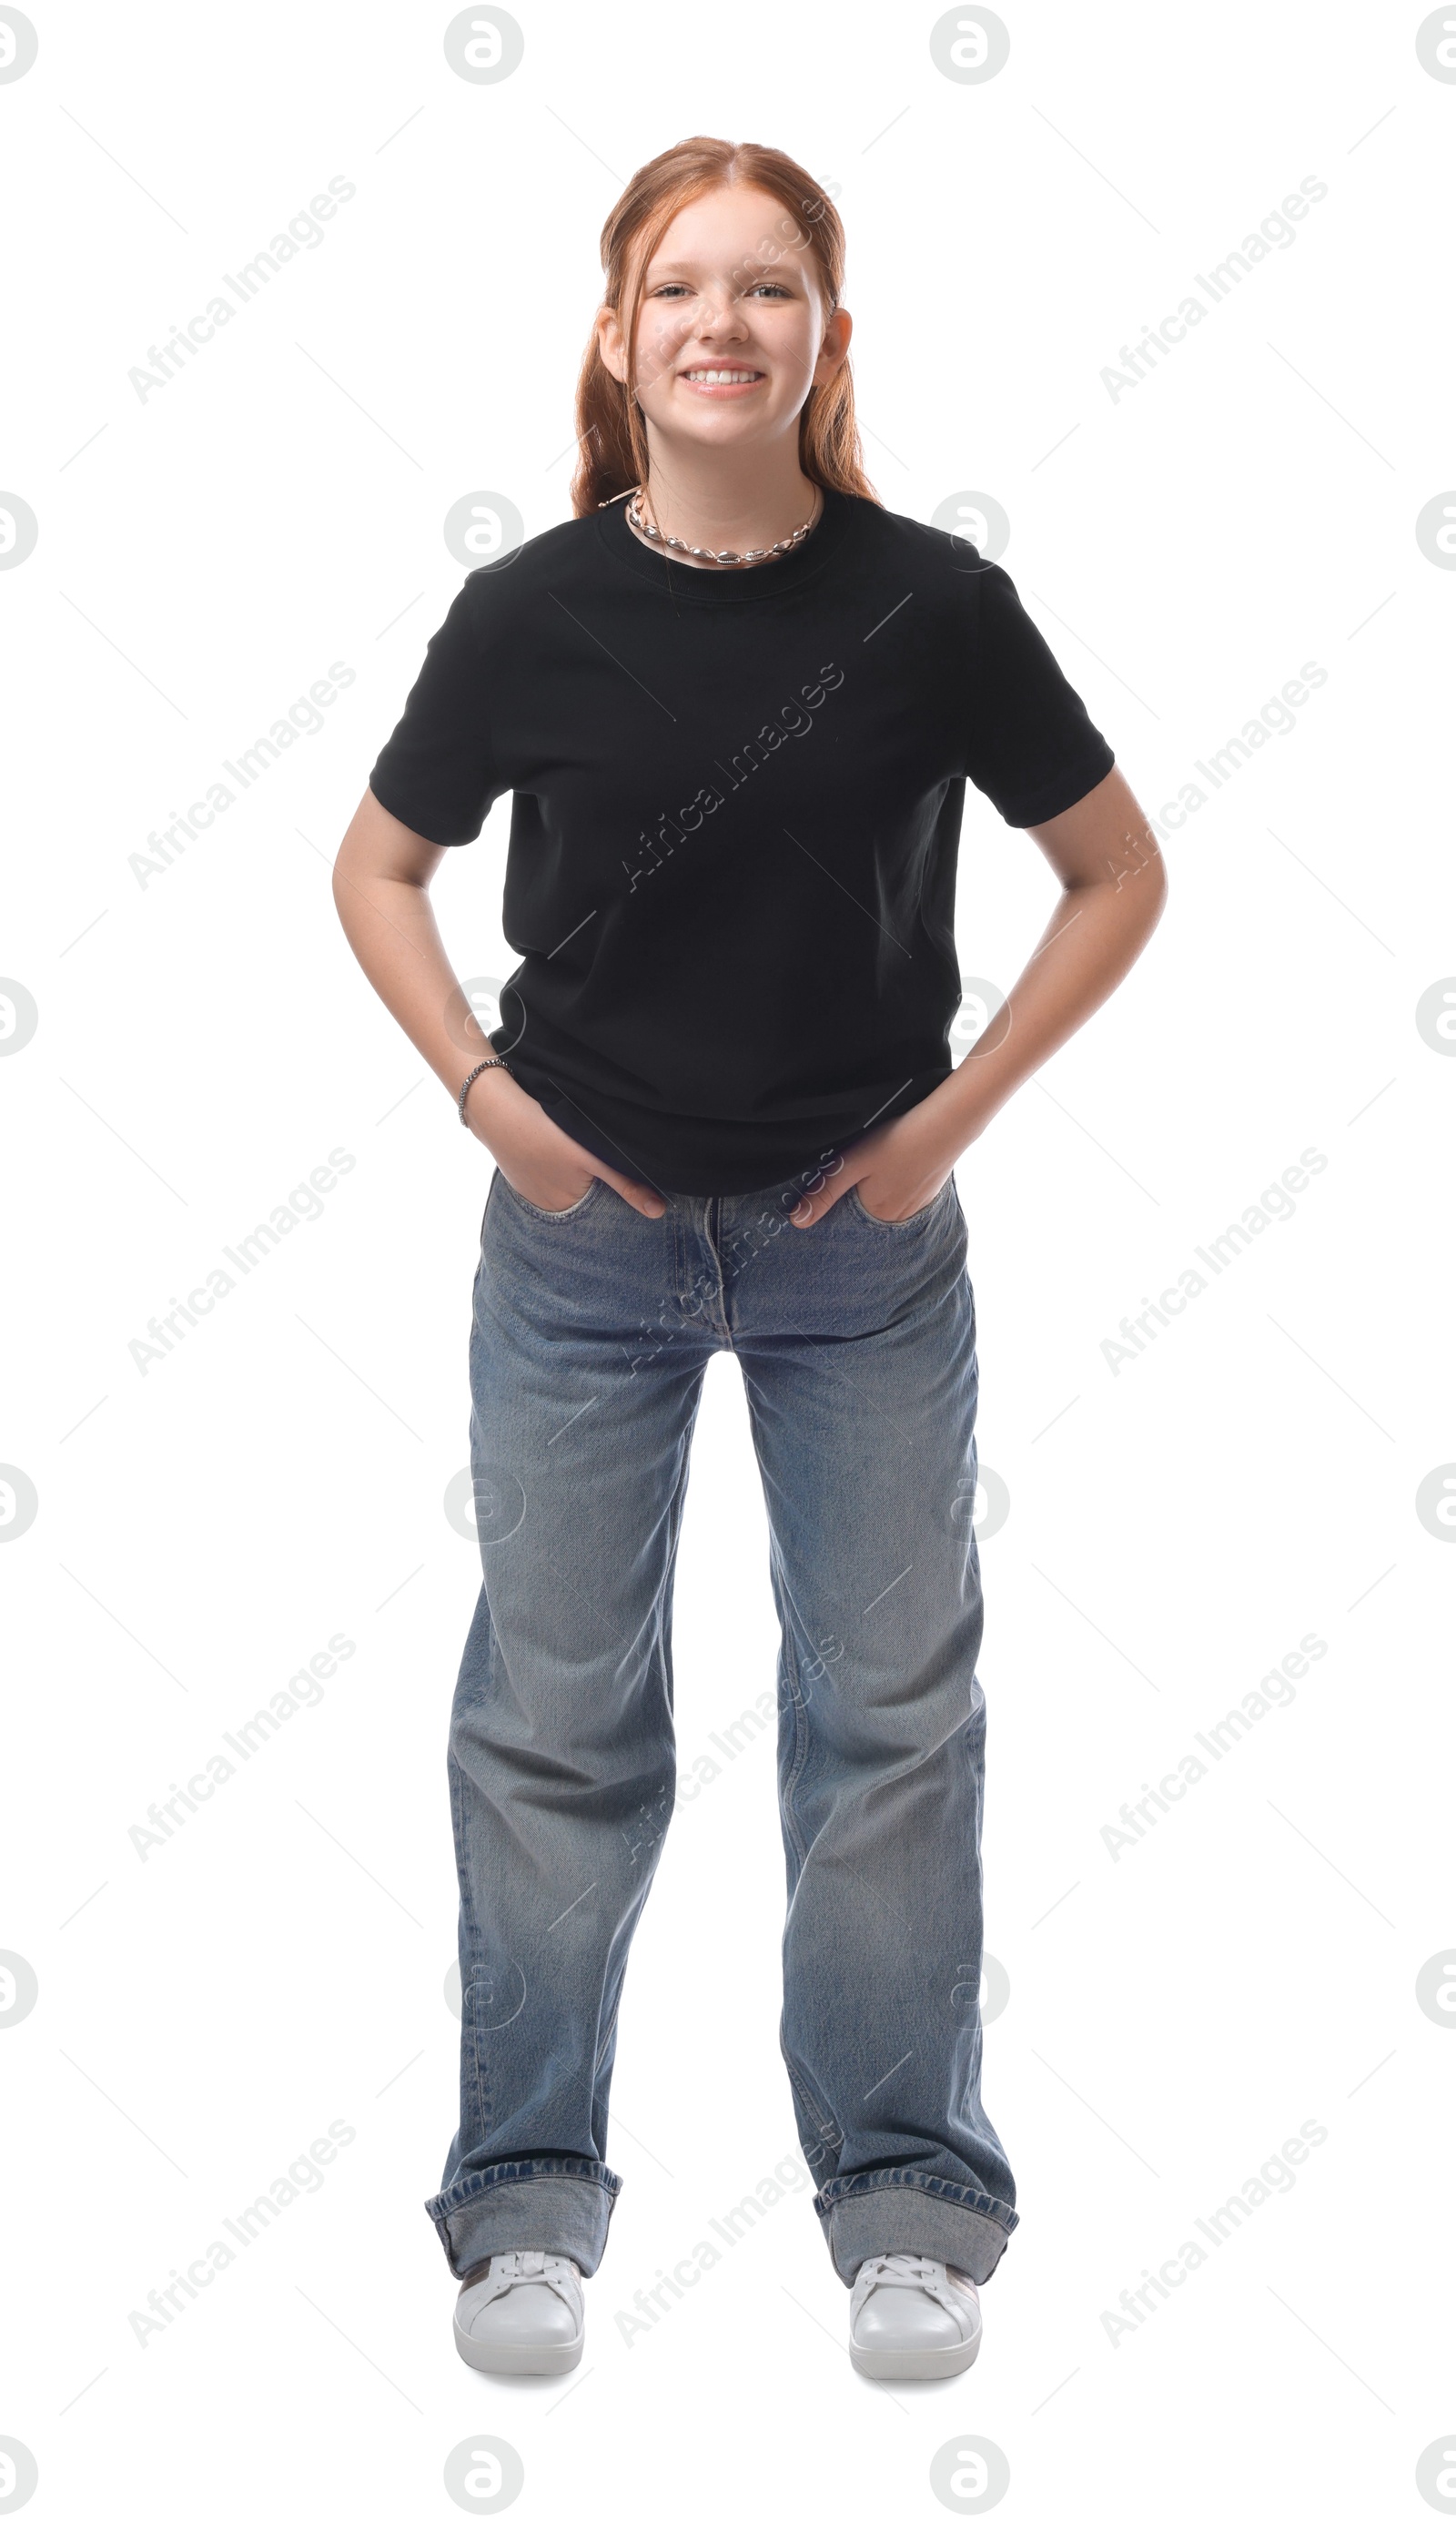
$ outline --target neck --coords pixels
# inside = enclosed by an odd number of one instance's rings
[[[820,495],[798,465],[796,444],[785,444],[781,450],[749,449],[734,462],[713,450],[663,446],[657,431],[649,430],[649,471],[643,486],[643,511],[661,532],[709,550],[768,548],[814,515]],[[710,562],[694,562],[690,566],[712,567]]]

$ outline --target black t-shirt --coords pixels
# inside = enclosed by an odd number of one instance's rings
[[[635,538],[620,502],[544,531],[464,579],[369,780],[386,810],[435,845],[473,841],[496,798],[514,791],[502,926],[519,962],[490,1041],[560,1126],[604,1162],[660,1189],[703,1195],[752,1191],[785,1180],[926,1097],[952,1070],[947,1033],[962,997],[953,921],[957,847],[968,776],[1014,826],[1041,823],[1078,801],[1112,769],[1115,757],[1001,569],[965,541],[856,496],[829,491],[816,528],[789,555],[736,572],[674,563]]]

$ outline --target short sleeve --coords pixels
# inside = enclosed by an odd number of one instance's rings
[[[975,642],[966,771],[1010,825],[1021,827],[1044,822],[1078,802],[1115,765],[1113,749],[1090,718],[1082,700],[1064,674],[1044,637],[1024,609],[1012,578],[998,565],[988,564],[976,575],[979,609]]]
[[[369,786],[379,802],[411,830],[438,846],[460,845],[475,840],[492,803],[506,790],[493,758],[487,710],[486,676],[474,619],[472,590],[468,579],[432,637],[401,716],[370,772]]]

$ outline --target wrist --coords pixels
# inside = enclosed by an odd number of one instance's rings
[[[970,1057],[961,1063],[909,1117],[925,1116],[925,1124],[951,1164],[982,1133],[1006,1094],[998,1085],[993,1091],[983,1072],[976,1070]]]
[[[472,1062],[462,1071],[454,1091],[458,1115],[463,1125],[472,1126],[471,1110],[489,1087],[510,1077],[509,1065],[502,1055],[490,1050],[485,1058]]]
[[[943,1085],[916,1105],[893,1125],[900,1153],[925,1171],[953,1167],[976,1129],[945,1096]]]

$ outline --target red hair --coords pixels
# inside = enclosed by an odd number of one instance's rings
[[[641,411],[635,396],[637,326],[647,265],[679,210],[710,191],[729,185],[757,188],[780,202],[787,217],[775,223],[784,240],[764,239],[765,261],[790,245],[808,249],[828,316],[838,307],[843,283],[845,244],[839,213],[800,165],[779,150],[698,135],[673,146],[636,171],[603,227],[600,249],[605,281],[603,303],[617,313],[628,348],[629,373],[625,385],[610,374],[594,332],[580,369],[576,398],[578,464],[570,488],[574,516],[586,516],[649,475],[648,445]],[[805,477],[820,485],[880,502],[864,473],[847,358],[829,379],[812,387],[799,417],[799,463]]]

